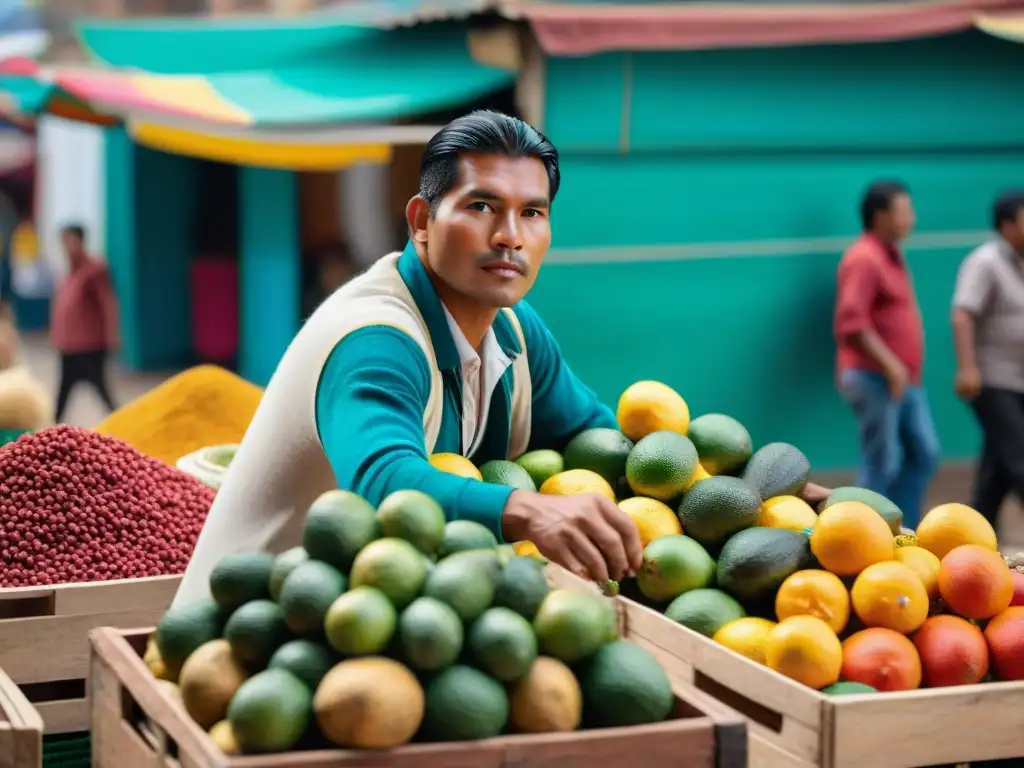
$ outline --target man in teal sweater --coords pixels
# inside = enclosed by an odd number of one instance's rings
[[[176,605],[208,595],[209,572],[224,555],[267,548],[274,552],[297,543],[305,510],[320,493],[338,487],[356,492],[375,505],[394,490],[419,489],[439,501],[449,519],[467,519],[486,525],[500,541],[532,541],[545,556],[582,576],[596,580],[619,579],[641,567],[642,553],[637,528],[612,500],[595,493],[566,496],[543,495],[443,473],[428,463],[431,453],[458,453],[479,465],[491,459],[513,459],[532,448],[562,449],[581,430],[616,426],[616,418],[572,372],[540,317],[522,299],[534,282],[551,241],[550,214],[560,181],[557,151],[544,136],[520,120],[490,112],[475,112],[446,125],[426,146],[421,168],[421,191],[406,208],[410,240],[402,253],[389,254],[326,299],[307,321],[285,353],[217,495],[175,599]],[[826,491],[809,485],[805,499],[819,501]]]
[[[443,385],[442,417],[431,453],[450,452],[470,457],[476,464],[509,457],[517,419],[513,397],[517,374],[512,360],[527,353],[530,390],[528,444],[518,448],[561,448],[580,431],[594,427],[616,427],[615,416],[572,372],[540,317],[522,299],[534,282],[551,241],[550,213],[559,184],[558,153],[548,140],[521,120],[489,112],[477,112],[455,121],[440,131],[426,147],[421,170],[421,193],[409,202],[406,213],[411,239],[397,261],[397,270],[423,318]],[[316,423],[321,442],[340,487],[352,489],[375,504],[395,489],[416,488],[435,498],[452,518],[470,519],[486,526],[501,540],[532,540],[546,556],[574,571],[599,580],[622,577],[640,566],[641,548],[635,525],[614,503],[596,494],[567,497],[544,496],[447,474],[430,466],[424,439],[424,414],[431,394],[432,362],[409,333],[386,324],[368,324],[349,333],[331,352],[322,371],[316,394]]]

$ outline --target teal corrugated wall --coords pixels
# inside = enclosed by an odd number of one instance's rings
[[[628,383],[647,377],[677,386],[695,412],[724,411],[744,420],[758,443],[784,439],[802,447],[819,468],[849,467],[857,463],[856,426],[832,386],[834,351],[831,324],[835,271],[842,249],[858,233],[857,204],[867,182],[879,176],[897,177],[911,185],[919,215],[918,238],[907,248],[924,314],[928,342],[927,383],[946,458],[970,457],[978,444],[973,420],[951,391],[954,367],[947,313],[957,266],[970,247],[985,237],[993,196],[1024,179],[1024,101],[1013,98],[1024,63],[1024,48],[970,32],[952,37],[895,44],[730,51],[616,54],[549,61],[545,129],[562,151],[563,188],[552,213],[555,243],[531,299],[548,321],[572,366],[612,405]]]
[[[122,332],[122,359],[134,369],[168,369],[187,363],[191,355],[189,261],[194,251],[194,215],[198,167],[197,161],[158,152],[135,145],[121,127],[106,130],[107,256],[119,300]]]
[[[300,326],[301,265],[297,175],[292,172],[242,166],[239,170],[241,246],[240,269],[240,342],[239,371],[242,376],[263,386],[267,384],[285,350]]]

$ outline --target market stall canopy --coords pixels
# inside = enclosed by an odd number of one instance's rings
[[[245,68],[230,56],[219,62],[207,46],[216,46],[220,37],[208,37],[202,45],[189,36],[191,71],[157,72],[130,68],[46,68],[20,58],[0,63],[0,88],[20,104],[20,111],[56,111],[62,105],[73,104],[93,114],[123,119],[138,141],[156,148],[242,164],[313,169],[342,167],[353,162],[386,162],[391,158],[387,141],[408,136],[407,126],[387,125],[470,101],[513,83],[514,73],[478,63],[470,55],[465,25],[441,23],[393,30],[349,27],[328,39],[326,27],[310,27],[301,46],[286,34],[292,27],[236,29],[231,36],[244,38],[239,48],[250,51]],[[276,47],[270,42],[279,31],[285,43]],[[180,34],[172,47],[181,50]]]
[[[344,4],[322,11],[287,19],[263,16],[245,17],[206,17],[106,20],[83,20],[76,25],[81,46],[94,58],[110,67],[130,67],[162,74],[210,73],[274,68],[284,62],[318,57],[322,52],[362,37],[373,37],[375,31],[413,26],[420,23],[460,20],[498,7],[497,0],[347,0]],[[180,44],[184,35],[188,35],[188,46]]]
[[[666,50],[767,47],[792,45],[845,44],[907,39],[951,33],[971,28],[979,14],[1024,10],[1023,0],[928,0],[830,3],[694,2],[602,2],[535,0],[503,0],[500,10],[507,16],[527,20],[544,50],[556,56],[581,56],[616,50]]]

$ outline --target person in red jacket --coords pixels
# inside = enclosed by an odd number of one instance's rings
[[[924,335],[921,315],[910,272],[899,244],[914,230],[915,214],[908,188],[895,181],[880,181],[871,185],[861,201],[862,235],[845,253],[839,265],[835,314],[838,387],[859,422],[861,458],[858,485],[885,495],[902,509],[906,526],[914,528],[920,518],[925,493],[939,461],[940,448],[927,397],[921,381],[924,356]]]
[[[94,388],[108,410],[114,410],[116,406],[110,393],[106,375],[106,361],[108,354],[118,346],[118,325],[116,300],[106,266],[89,255],[85,248],[85,229],[74,223],[62,229],[62,242],[68,258],[69,273],[57,288],[53,301],[51,324],[51,340],[60,357],[60,380],[55,413],[56,421],[61,422],[71,391],[80,381]]]

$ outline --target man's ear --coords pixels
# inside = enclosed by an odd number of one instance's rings
[[[418,195],[410,199],[406,208],[406,217],[411,239],[415,242],[422,243],[426,243],[427,239],[427,225],[430,213],[429,208],[429,203],[422,197]]]

